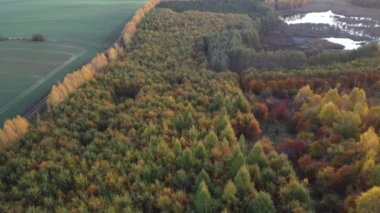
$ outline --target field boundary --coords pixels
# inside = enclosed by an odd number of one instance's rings
[[[48,52],[59,53],[71,56],[71,57],[46,75],[30,87],[25,90],[5,105],[4,107],[0,108],[0,116],[1,116],[6,112],[15,104],[20,100],[32,92],[46,81],[48,80],[57,73],[65,67],[73,62],[78,58],[84,55],[84,54],[88,51],[83,48],[74,47],[62,45],[46,45],[44,46],[53,47],[61,47],[81,50],[82,51],[76,54],[62,51],[46,50],[31,50],[19,48],[0,48],[0,49],[15,50],[25,51],[36,52],[41,51]]]
[[[29,63],[43,64],[46,65],[59,65],[62,63],[55,63],[51,62],[53,63],[45,62],[40,62],[32,60],[20,60],[8,58],[0,58],[1,61],[6,61],[15,62],[24,63],[22,62]],[[8,72],[4,72],[0,71],[0,75],[2,73],[6,73]]]

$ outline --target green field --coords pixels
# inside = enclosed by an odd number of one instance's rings
[[[0,35],[16,39],[31,37],[34,33],[42,33],[48,38],[48,42],[33,42],[17,40],[5,41],[0,41],[0,125],[6,119],[24,113],[40,100],[50,89],[52,85],[62,79],[67,73],[76,69],[88,61],[99,52],[103,51],[114,43],[119,37],[124,25],[133,15],[136,10],[144,4],[145,0],[70,0],[62,1],[40,0],[0,0]]]

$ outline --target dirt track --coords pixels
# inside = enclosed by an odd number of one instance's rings
[[[356,16],[369,17],[375,19],[380,19],[380,9],[366,8],[361,7],[353,5],[348,1],[350,0],[311,0],[310,4],[301,8],[294,9],[290,10],[286,10],[279,12],[282,14],[306,13],[313,12],[322,12],[330,10],[335,13],[347,16]]]

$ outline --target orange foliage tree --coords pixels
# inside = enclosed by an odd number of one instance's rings
[[[159,4],[160,0],[151,0],[147,2],[144,7],[136,11],[136,12],[131,21],[126,24],[124,28],[123,35],[123,43],[126,48],[132,39],[134,35],[136,32],[138,24],[139,24],[146,14],[150,12],[152,10]]]
[[[94,58],[86,65],[85,65],[80,69],[74,72],[67,75],[62,82],[58,84],[53,86],[47,98],[46,102],[49,109],[56,106],[62,102],[73,92],[79,87],[88,81],[92,80],[94,78],[94,74],[110,62],[117,60],[124,51],[124,50],[120,45],[116,43],[115,45],[107,50],[106,53],[99,54]],[[159,0],[150,0],[145,4],[143,8],[137,10],[131,21],[127,23],[124,29],[123,34],[123,42],[125,47],[130,42],[134,35],[136,31],[138,25],[146,14],[150,12],[159,2]]]
[[[19,140],[20,138],[28,132],[29,127],[29,123],[26,119],[19,116],[16,117],[16,118],[9,120],[6,121],[2,129],[0,129],[0,145],[1,149],[7,148],[8,147]]]

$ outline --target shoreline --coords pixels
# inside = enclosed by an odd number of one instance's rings
[[[326,38],[346,38],[355,41],[362,41],[369,42],[371,39],[351,34],[332,25],[320,24],[308,24],[308,23],[296,25],[287,25],[281,21],[277,29],[270,31],[266,38],[268,47],[275,50],[299,49],[306,52],[311,55],[321,51],[330,50],[339,50],[344,49],[344,46],[326,40]],[[309,4],[295,9],[277,10],[279,18],[301,14],[331,11],[336,14],[342,15],[346,17],[359,17],[370,18],[376,21],[380,21],[380,9],[364,8],[352,4],[347,0],[311,0]],[[370,31],[366,28],[361,28],[361,30],[374,38],[380,37],[379,32],[374,31]]]
[[[380,19],[380,9],[372,8],[366,8],[351,4],[348,0],[311,0],[309,4],[299,8],[284,10],[278,11],[278,15],[290,15],[299,13],[322,12],[328,11],[330,10],[335,13],[346,16],[356,17],[360,16],[365,17],[376,19]]]

